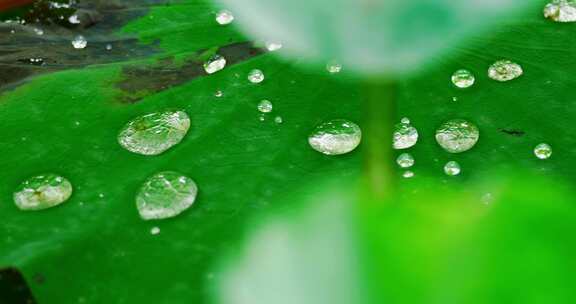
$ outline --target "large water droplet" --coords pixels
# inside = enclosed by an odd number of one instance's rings
[[[509,81],[515,79],[519,77],[523,74],[523,70],[520,65],[509,60],[501,60],[496,62],[490,66],[488,71],[488,75],[491,79],[496,80],[502,82]]]
[[[252,83],[261,83],[265,78],[264,74],[261,70],[257,69],[253,69],[248,75],[248,80]]]
[[[459,175],[461,171],[461,168],[458,162],[454,161],[449,161],[444,167],[444,171],[446,175],[452,176]]]
[[[393,136],[393,145],[394,149],[405,149],[409,148],[413,146],[417,143],[418,139],[418,133],[417,129],[412,126],[408,118],[403,118],[401,123],[395,125],[395,128]]]
[[[216,18],[215,18],[218,24],[223,25],[227,25],[233,22],[235,18],[231,12],[227,10],[221,10],[216,14]]]
[[[157,155],[162,153],[180,142],[187,133],[190,126],[190,120],[187,114],[182,111],[168,111],[149,114],[138,117],[128,122],[118,135],[118,143],[127,150],[137,154],[148,155]]]
[[[273,108],[273,104],[268,100],[262,100],[258,105],[258,110],[263,113],[268,113],[272,112]]]
[[[196,183],[191,179],[177,172],[168,171],[156,174],[148,179],[143,185],[136,197],[136,205],[141,218],[145,220],[162,219],[173,217],[181,213],[194,204],[198,190]]]
[[[551,146],[545,143],[540,143],[542,144],[538,144],[534,149],[534,154],[537,158],[542,159],[546,159],[550,158],[552,154],[552,150]]]
[[[318,152],[328,155],[339,155],[348,153],[354,150],[361,143],[361,130],[359,126],[349,120],[341,119],[335,119],[321,124],[317,126],[313,133],[309,136],[308,141],[311,147]]]
[[[474,76],[470,71],[463,69],[457,71],[453,74],[451,78],[452,82],[456,87],[461,88],[467,88],[473,85],[475,81],[475,77]]]
[[[443,124],[436,132],[435,138],[439,145],[447,151],[451,153],[459,153],[464,152],[472,148],[477,142],[479,138],[479,129],[474,124],[462,119],[453,119]]]
[[[212,56],[209,60],[205,62],[203,66],[206,73],[208,74],[212,74],[217,72],[225,68],[226,64],[227,63],[225,58],[221,56],[216,54],[217,55]]]
[[[75,49],[82,49],[86,48],[88,42],[87,41],[85,37],[81,35],[77,35],[72,41],[72,44]]]
[[[412,155],[408,153],[401,153],[397,158],[397,164],[402,168],[408,168],[413,166],[415,162],[415,161]]]
[[[548,18],[556,22],[576,22],[576,2],[568,0],[553,0],[545,6],[543,11],[544,17]]]
[[[21,184],[13,196],[16,206],[22,210],[40,210],[45,209],[59,205],[69,199],[73,191],[71,183],[65,178],[61,176],[53,174],[44,174],[29,178]]]

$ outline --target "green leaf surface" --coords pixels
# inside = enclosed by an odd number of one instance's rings
[[[318,194],[337,187],[345,201],[358,204],[357,178],[373,159],[362,157],[380,138],[365,138],[363,144],[351,154],[335,157],[324,156],[309,148],[306,137],[315,126],[328,119],[347,118],[364,127],[371,123],[366,106],[366,82],[346,71],[330,76],[323,68],[303,67],[298,60],[287,61],[272,53],[260,54],[234,26],[219,26],[213,19],[218,8],[202,0],[188,0],[166,5],[159,4],[137,8],[137,19],[90,45],[84,54],[110,40],[122,41],[111,55],[87,56],[88,67],[63,66],[50,64],[35,77],[6,88],[0,96],[0,215],[0,267],[17,267],[22,271],[39,303],[204,303],[213,302],[236,303],[221,297],[220,283],[236,277],[219,277],[221,261],[248,248],[262,226],[253,224],[264,218],[305,210]],[[461,302],[472,303],[473,291],[492,290],[494,294],[482,295],[485,304],[507,299],[533,304],[523,295],[510,294],[507,289],[498,294],[504,279],[525,274],[520,265],[513,275],[496,271],[515,259],[514,248],[526,248],[530,253],[519,261],[546,261],[541,274],[570,278],[560,270],[566,260],[558,245],[567,242],[566,233],[551,237],[563,229],[549,228],[540,234],[536,227],[554,224],[572,231],[573,210],[566,202],[572,197],[548,183],[574,184],[575,155],[571,121],[574,116],[571,73],[576,67],[574,25],[549,23],[538,8],[515,18],[496,30],[470,38],[467,43],[452,47],[424,71],[397,80],[397,118],[408,116],[421,133],[419,143],[409,150],[416,158],[414,179],[401,179],[401,170],[395,170],[397,193],[412,205],[391,215],[376,214],[368,218],[365,238],[376,248],[373,252],[396,262],[393,272],[379,272],[383,266],[375,261],[373,274],[346,267],[352,278],[305,287],[311,298],[290,288],[293,302],[320,303],[313,290],[336,284],[355,284],[376,277],[366,294],[419,303]],[[135,116],[168,109],[185,109],[192,121],[190,132],[179,145],[157,157],[144,157],[120,148],[115,137],[124,124]],[[164,170],[178,171],[194,179],[200,190],[194,207],[173,219],[154,222],[141,221],[133,199],[142,183],[150,176]],[[12,193],[25,178],[45,172],[59,173],[69,179],[75,188],[72,198],[62,206],[40,212],[20,212],[12,202]],[[448,154],[434,142],[434,131],[442,122],[455,118],[466,118],[480,127],[480,141],[474,149],[460,155]],[[481,193],[513,193],[500,199],[510,203],[479,224],[470,220],[475,213],[460,205],[470,199],[457,190],[472,187]],[[460,227],[458,222],[442,223],[442,214],[459,214],[474,232],[455,239],[456,245],[483,249],[480,258],[445,247],[441,237]],[[498,83],[486,77],[488,65],[504,57],[522,64],[525,75],[508,83]],[[348,234],[350,227],[338,225],[338,208],[329,220],[337,228],[313,235],[317,225],[312,218],[298,233],[312,235],[306,240],[288,244],[285,253],[303,246],[304,251],[315,246],[314,236]],[[466,273],[436,274],[437,260],[462,255],[460,262],[486,266],[485,271],[473,270],[482,279],[475,284]],[[517,183],[510,187],[505,178],[484,182],[494,172],[507,172],[522,167],[525,177],[544,176],[552,182]],[[232,59],[226,70],[207,76],[201,70],[203,60],[217,51]],[[461,91],[450,84],[450,74],[461,67],[474,71],[477,81],[474,87]],[[553,145],[553,158],[544,161],[534,158],[532,148],[541,141]],[[458,160],[464,169],[460,176],[447,178],[441,170],[447,160]],[[344,252],[334,258],[333,263],[359,253],[343,238],[334,237]],[[267,78],[262,84],[251,84],[246,77],[254,67],[263,70]],[[274,103],[274,111],[261,117],[256,105],[264,98]],[[452,199],[430,199],[427,194],[442,191],[459,193]],[[72,57],[79,54],[65,40],[62,52]],[[570,294],[562,285],[553,294],[562,300]],[[343,182],[342,187],[322,186],[325,179]],[[495,260],[489,255],[496,255],[501,245],[509,255]],[[342,300],[359,296],[342,289]],[[350,223],[362,227],[362,218],[352,216]],[[542,282],[523,281],[522,287],[533,286]],[[151,235],[150,228],[159,226],[161,234]],[[406,291],[420,289],[427,298]],[[453,202],[436,210],[436,202]],[[274,281],[277,277],[263,276],[260,281]],[[460,284],[461,293],[448,289]],[[381,283],[390,285],[378,294]],[[559,201],[551,207],[542,203]],[[552,190],[539,194],[538,188]],[[139,44],[129,43],[136,36]],[[281,115],[283,123],[273,121]],[[223,97],[214,96],[221,89]]]

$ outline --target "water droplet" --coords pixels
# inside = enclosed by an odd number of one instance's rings
[[[401,119],[401,123],[404,124],[410,124],[410,122],[411,122],[409,118],[405,117]]]
[[[452,101],[455,102],[459,101],[458,100],[458,97],[454,97],[456,96],[452,97]]]
[[[282,48],[283,47],[282,43],[270,41],[267,41],[265,44],[266,49],[271,52],[276,51]]]
[[[544,17],[552,20],[556,22],[576,22],[576,2],[569,0],[553,0],[545,6],[543,11]]]
[[[217,90],[214,94],[215,97],[219,98],[223,96],[223,92],[221,90]]]
[[[248,76],[248,80],[252,83],[261,83],[265,78],[265,77],[262,71],[258,69],[255,69],[251,71]]]
[[[458,162],[454,161],[449,161],[444,167],[444,171],[446,175],[452,176],[459,175],[461,171],[461,168]]]
[[[473,85],[475,81],[475,78],[473,74],[469,71],[464,69],[459,69],[461,70],[458,70],[453,74],[451,78],[452,82],[456,87],[461,88],[467,88]]]
[[[414,172],[409,170],[408,170],[404,172],[403,175],[404,178],[410,178],[414,177]]]
[[[105,47],[105,48],[107,51],[111,51],[113,48],[114,47],[110,44],[107,44]]]
[[[283,118],[280,116],[276,116],[274,120],[275,122],[275,123],[279,124],[283,123]]]
[[[262,100],[258,105],[258,110],[263,113],[268,113],[272,112],[273,108],[273,104],[268,100]]]
[[[161,231],[159,227],[152,227],[150,231],[150,234],[154,235],[158,235]]]
[[[231,12],[227,10],[221,10],[216,14],[216,18],[215,18],[218,24],[223,25],[227,25],[233,22],[235,18]]]
[[[87,41],[85,37],[81,35],[77,35],[72,41],[72,44],[75,49],[82,49],[86,48],[88,42]]]
[[[71,24],[80,24],[81,22],[78,16],[79,15],[74,14],[72,15],[68,18],[68,22]]]
[[[340,63],[336,62],[329,62],[326,67],[327,71],[332,74],[333,74],[341,72],[342,68],[342,66]]]
[[[460,153],[471,149],[477,142],[479,138],[479,129],[474,124],[462,119],[455,119],[445,122],[441,127],[437,129],[435,137],[437,142],[442,148],[451,153]]]
[[[36,34],[40,36],[41,36],[45,33],[44,32],[42,29],[38,28],[33,28],[33,30],[35,33]]]
[[[194,204],[198,190],[196,183],[191,179],[177,172],[168,171],[156,174],[151,177],[144,183],[136,197],[136,205],[141,218],[145,220],[162,219],[173,217],[181,213]]]
[[[412,126],[408,118],[403,118],[400,123],[395,125],[395,128],[393,136],[393,145],[394,149],[405,149],[409,148],[413,146],[417,143],[418,139],[418,133],[417,129]]]
[[[545,143],[540,143],[542,144],[538,144],[534,149],[534,154],[537,158],[542,159],[546,159],[550,158],[552,154],[552,150],[551,146]]]
[[[308,141],[311,147],[318,152],[328,155],[339,155],[348,153],[354,150],[361,143],[361,130],[358,125],[348,120],[342,119],[335,119],[324,123],[323,123],[316,127],[312,134],[309,136]]]
[[[488,75],[491,79],[502,82],[510,81],[519,77],[523,74],[523,70],[520,65],[509,60],[501,60],[496,62],[490,66],[488,71]]]
[[[227,63],[225,58],[219,55],[213,55],[209,60],[204,63],[203,67],[207,74],[212,74],[217,72],[225,68],[226,64]]]
[[[44,174],[31,177],[22,183],[14,194],[14,201],[18,208],[22,210],[40,210],[45,209],[59,205],[69,199],[73,191],[71,183],[65,178],[61,176],[53,174]]]
[[[481,202],[488,205],[489,204],[490,204],[494,201],[494,197],[492,193],[484,193],[481,198]]]
[[[402,168],[408,168],[413,166],[415,162],[415,161],[412,155],[408,153],[403,153],[398,156],[396,161],[398,165]]]
[[[190,126],[190,120],[187,114],[182,111],[168,111],[149,114],[138,117],[128,122],[120,132],[118,136],[118,143],[127,150],[137,154],[148,155],[157,155],[162,153],[180,142],[187,133]]]

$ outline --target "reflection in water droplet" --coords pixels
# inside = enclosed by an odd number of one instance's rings
[[[59,205],[69,199],[73,191],[71,183],[65,178],[61,176],[53,174],[44,174],[29,178],[21,184],[13,196],[14,201],[17,207],[22,210],[40,210],[45,209]]]
[[[475,81],[475,77],[474,76],[470,71],[463,69],[459,70],[457,70],[452,76],[451,78],[452,82],[456,87],[461,88],[467,88],[473,85]]]
[[[196,198],[198,190],[196,183],[191,179],[177,172],[168,171],[156,174],[148,179],[143,185],[136,197],[136,205],[141,218],[145,220],[160,219],[168,218],[176,216],[192,206]]]
[[[349,120],[341,119],[335,119],[321,124],[315,128],[314,132],[309,136],[308,141],[311,147],[318,152],[328,155],[339,155],[348,153],[354,150],[361,143],[361,130],[359,126]]]
[[[252,83],[261,83],[265,78],[264,74],[261,70],[257,69],[253,69],[248,75],[248,80]]]
[[[502,60],[496,62],[490,66],[488,71],[488,75],[491,79],[502,82],[510,81],[519,77],[524,73],[522,67],[518,64],[508,60]]]
[[[545,143],[541,143],[534,148],[534,154],[537,158],[542,159],[546,159],[550,158],[552,154],[552,150],[551,146]]]
[[[333,74],[341,72],[342,68],[342,66],[340,63],[336,62],[331,62],[327,64],[326,68],[329,73]]]
[[[408,118],[403,118],[400,123],[395,125],[393,137],[393,145],[394,149],[405,149],[409,148],[413,146],[417,143],[418,139],[418,133],[417,129],[412,126]]]
[[[118,143],[127,150],[134,153],[145,155],[158,155],[179,143],[187,133],[190,126],[190,120],[187,114],[182,111],[169,111],[144,115],[136,118],[127,123],[118,135]]]
[[[235,18],[231,12],[227,10],[221,10],[216,14],[216,18],[215,18],[218,24],[223,25],[227,25],[233,22]]]
[[[282,43],[271,41],[267,41],[265,44],[266,49],[271,52],[276,51],[282,48],[283,47]]]
[[[83,49],[87,47],[87,43],[88,43],[85,37],[81,35],[78,35],[72,40],[72,44],[75,49]]]
[[[402,168],[408,168],[413,166],[415,162],[415,161],[412,155],[408,153],[401,153],[397,158],[397,164]]]
[[[571,0],[553,0],[545,6],[543,11],[544,17],[552,20],[556,22],[576,22],[576,2]]]
[[[443,124],[436,132],[436,140],[442,148],[451,153],[460,153],[471,149],[477,142],[479,138],[479,129],[473,124],[465,120],[459,119],[453,119]]]
[[[404,178],[410,178],[414,177],[414,172],[409,170],[408,170],[404,172],[403,175]]]
[[[459,164],[455,161],[449,161],[444,167],[444,171],[446,174],[447,175],[452,176],[459,175],[461,171],[461,168]]]
[[[268,113],[272,112],[273,108],[273,104],[268,100],[262,100],[258,105],[258,110],[263,113]]]
[[[226,64],[227,63],[225,58],[219,55],[213,55],[209,60],[205,62],[203,66],[206,73],[208,74],[212,74],[217,72],[225,68]]]

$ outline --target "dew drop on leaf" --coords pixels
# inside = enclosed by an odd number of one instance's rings
[[[194,204],[198,190],[196,183],[191,179],[179,173],[171,171],[157,173],[151,177],[143,184],[136,197],[136,204],[140,217],[145,220],[162,219],[173,217],[178,215]]]
[[[336,119],[322,123],[316,127],[312,134],[309,136],[308,141],[311,147],[318,152],[328,155],[339,155],[348,153],[352,151],[360,144],[362,135],[361,129],[357,124],[345,119]]]
[[[219,55],[216,54],[206,61],[203,66],[206,73],[208,74],[212,74],[217,72],[225,68],[226,64],[226,60],[223,56]]]
[[[540,143],[542,144],[538,144],[534,149],[534,154],[537,158],[542,159],[546,159],[550,158],[552,154],[552,150],[551,146],[545,143]]]
[[[86,48],[88,43],[85,37],[81,35],[77,35],[72,41],[72,44],[75,49],[82,49]]]
[[[282,43],[277,42],[273,41],[267,41],[265,44],[266,49],[271,52],[273,52],[279,50],[283,47]]]
[[[263,113],[268,113],[272,112],[273,108],[273,104],[268,100],[261,100],[257,107],[260,112]]]
[[[408,170],[404,172],[402,176],[405,178],[410,178],[414,177],[414,172],[409,170]]]
[[[402,168],[408,168],[413,166],[415,162],[415,161],[412,155],[408,153],[403,153],[399,155],[396,160],[397,164]]]
[[[45,209],[59,205],[69,199],[73,191],[71,183],[64,177],[54,174],[45,174],[32,177],[22,183],[14,194],[13,198],[16,206],[22,210],[40,210]]]
[[[162,153],[180,142],[184,137],[188,131],[190,126],[190,120],[187,114],[182,111],[168,111],[149,114],[137,117],[126,124],[120,132],[118,136],[118,141],[121,146],[131,152],[144,155],[157,155]]]
[[[327,71],[332,74],[338,73],[342,71],[342,66],[340,63],[336,62],[329,62],[326,66]]]
[[[501,60],[496,62],[490,66],[488,71],[488,75],[491,79],[502,82],[510,81],[519,77],[523,74],[523,70],[520,65],[509,60]]]
[[[156,227],[152,227],[150,230],[150,234],[155,235],[157,235],[161,232],[160,228],[155,226]]]
[[[216,15],[216,22],[221,25],[227,25],[233,22],[235,18],[233,14],[230,11],[226,10],[220,10]]]
[[[409,148],[413,146],[417,143],[418,139],[418,133],[417,129],[410,124],[410,120],[407,118],[403,118],[400,123],[395,125],[393,137],[393,145],[394,149],[405,149]]]
[[[248,75],[248,80],[252,83],[261,83],[265,78],[264,74],[261,70],[257,69],[253,69]]]
[[[445,174],[449,176],[452,176],[459,175],[461,171],[461,168],[459,163],[455,161],[449,161],[449,162],[445,164],[444,169]]]
[[[445,150],[451,153],[460,153],[471,149],[477,142],[479,138],[479,129],[474,124],[462,119],[454,119],[449,121],[448,121],[442,125],[437,129],[435,137],[438,144]]]
[[[544,17],[552,20],[552,21],[565,23],[566,22],[576,22],[576,2],[571,0],[554,0],[545,5],[543,12]]]
[[[452,82],[456,87],[461,88],[467,88],[472,86],[475,82],[475,78],[473,74],[469,71],[464,69],[459,69],[461,70],[458,70],[453,74],[451,78]]]

